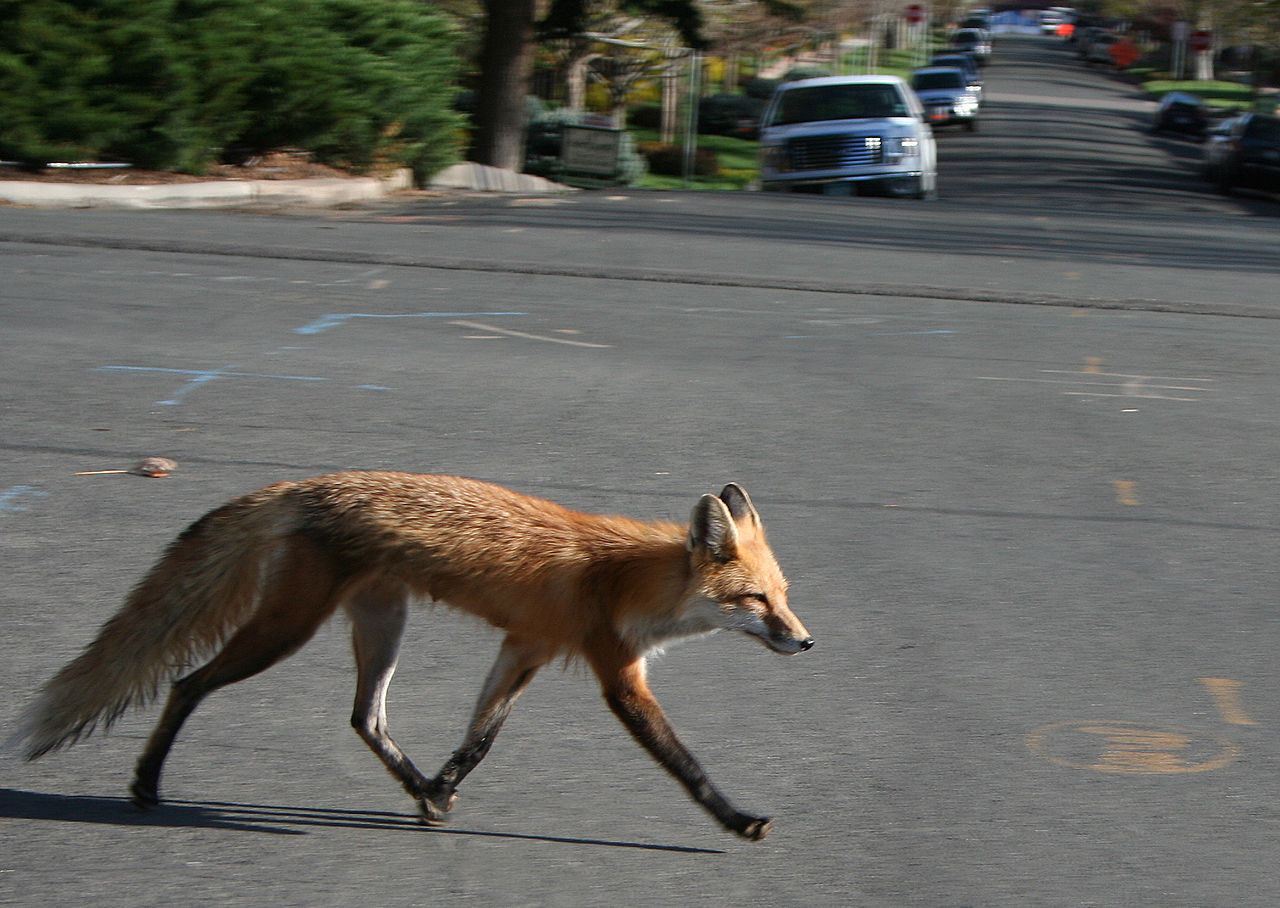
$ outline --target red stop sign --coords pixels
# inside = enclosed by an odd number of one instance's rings
[[[910,23],[917,23],[923,20],[924,16],[924,11],[922,6],[918,4],[913,4],[906,7],[904,14],[906,20]]]
[[[1204,30],[1199,30],[1192,33],[1189,37],[1189,46],[1193,51],[1200,52],[1206,51],[1211,47],[1212,41],[1212,36],[1211,32]]]

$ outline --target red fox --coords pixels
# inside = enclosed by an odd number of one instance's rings
[[[183,723],[209,692],[259,673],[299,649],[340,606],[351,619],[358,675],[351,725],[420,806],[424,822],[441,824],[457,800],[456,788],[486,755],[507,715],[540,667],[557,658],[585,660],[601,682],[605,701],[639,743],[725,828],[753,841],[766,837],[772,821],[737,810],[714,786],[675,733],[646,683],[646,655],[676,639],[731,628],[756,637],[779,654],[809,650],[814,640],[787,605],[787,583],[767,543],[760,518],[745,490],[735,483],[696,502],[689,526],[581,513],[492,484],[455,477],[382,472],[347,472],[301,481],[279,483],[232,500],[194,523],[177,538],[81,655],[53,677],[25,713],[16,738],[28,760],[37,758],[115,721],[131,705],[154,699],[162,683],[217,650],[209,663],[173,683],[165,708],[137,763],[130,794],[141,809],[158,805],[161,767]],[[389,735],[385,698],[395,668],[409,602],[428,597],[481,617],[506,635],[482,689],[463,743],[433,778],[424,777]]]

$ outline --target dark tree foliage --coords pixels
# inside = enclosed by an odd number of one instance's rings
[[[625,12],[653,16],[667,20],[675,26],[686,46],[696,49],[705,49],[706,42],[701,32],[703,25],[701,11],[692,0],[624,0],[619,7]],[[553,0],[539,28],[541,35],[550,38],[570,37],[581,32],[588,15],[591,0]]]

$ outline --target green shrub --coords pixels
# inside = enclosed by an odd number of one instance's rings
[[[413,0],[0,0],[0,124],[0,156],[38,165],[57,158],[110,158],[148,167],[167,167],[197,172],[218,160],[232,160],[282,147],[304,148],[324,161],[360,171],[381,164],[410,166],[420,180],[456,158],[459,117],[449,109],[457,63],[453,55],[455,39],[443,17]]]
[[[744,94],[721,93],[708,96],[701,99],[699,103],[698,129],[700,133],[715,135],[735,135],[743,131],[745,124],[753,125],[762,114],[765,102]]]
[[[62,0],[0,0],[0,157],[36,164],[101,156],[115,157],[134,150],[137,163],[148,166],[162,163],[177,153],[169,136],[178,132],[174,96],[182,96],[183,81],[170,35],[163,25],[170,3],[165,0],[123,0],[76,4]]]
[[[684,176],[685,151],[680,145],[655,142],[644,142],[639,145],[640,151],[648,161],[648,168],[651,173],[661,176]],[[719,164],[716,152],[712,149],[698,146],[695,150],[693,165],[693,175],[700,177],[713,177],[719,174]]]

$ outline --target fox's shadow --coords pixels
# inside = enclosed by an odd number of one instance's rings
[[[698,854],[721,854],[719,850],[659,844],[460,829],[451,827],[425,827],[410,815],[385,812],[219,802],[167,801],[150,811],[138,810],[125,798],[76,795],[61,795],[0,788],[0,818],[131,826],[216,829],[284,835],[305,835],[314,827],[376,830],[539,841],[573,845],[586,845]]]

